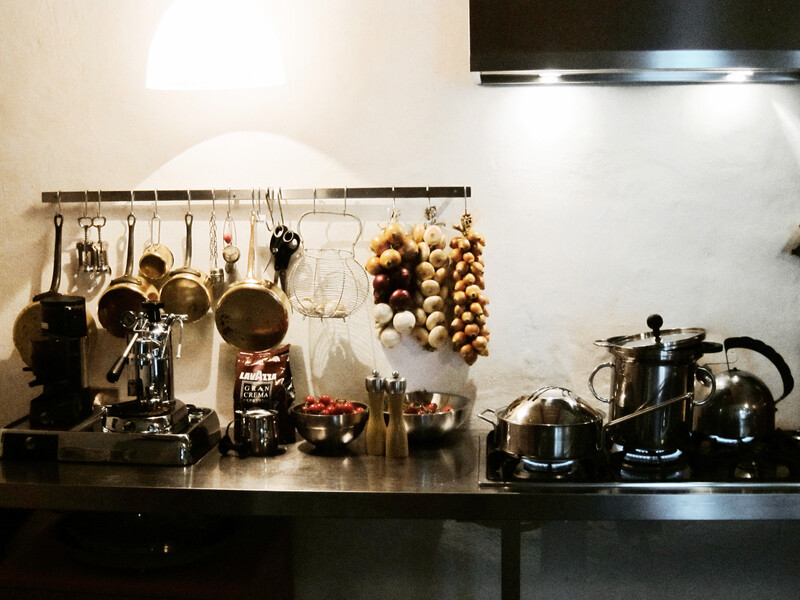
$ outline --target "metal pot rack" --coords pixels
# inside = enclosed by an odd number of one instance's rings
[[[157,202],[187,202],[190,194],[192,202],[228,201],[229,196],[232,201],[239,203],[252,201],[256,193],[263,191],[263,188],[240,189],[226,189],[170,190],[140,190],[110,191],[106,190],[58,191],[42,192],[42,202],[47,204],[68,203],[100,202],[109,203],[154,202],[157,194]],[[471,186],[439,186],[421,187],[292,188],[279,188],[283,201],[308,201],[330,199],[392,199],[427,198],[471,198]]]

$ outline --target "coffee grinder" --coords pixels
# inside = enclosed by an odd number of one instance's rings
[[[88,339],[85,299],[79,296],[57,295],[41,299],[42,323],[41,337],[32,340],[30,369],[35,377],[30,386],[43,386],[43,392],[31,401],[29,419],[32,428],[67,429],[91,415],[93,398],[89,388],[87,367]]]

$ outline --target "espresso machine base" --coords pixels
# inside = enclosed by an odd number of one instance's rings
[[[176,431],[149,433],[145,432],[121,432],[104,430],[103,423],[106,413],[106,407],[94,407],[92,415],[74,427],[64,430],[32,429],[28,415],[0,429],[0,457],[4,459],[21,459],[100,463],[168,465],[183,466],[193,464],[218,443],[220,438],[220,426],[217,414],[211,409],[187,405],[188,419],[185,428]]]

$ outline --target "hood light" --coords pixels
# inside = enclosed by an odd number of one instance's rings
[[[539,82],[543,84],[549,84],[562,82],[561,81],[562,76],[560,71],[544,71],[539,74]]]
[[[738,83],[742,83],[746,82],[751,81],[754,75],[754,71],[744,70],[730,71],[725,77],[726,82]]]

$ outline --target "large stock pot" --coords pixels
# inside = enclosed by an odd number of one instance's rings
[[[693,406],[702,405],[715,391],[714,376],[708,368],[697,365],[697,360],[704,354],[722,351],[722,345],[705,341],[705,329],[687,328],[660,330],[664,320],[658,315],[651,315],[646,322],[651,331],[633,335],[614,337],[593,342],[598,346],[608,348],[615,360],[597,365],[589,379],[589,387],[596,399],[609,404],[610,420],[607,433],[613,442],[626,448],[641,450],[663,450],[681,448],[685,443],[691,430]],[[596,392],[593,379],[604,367],[612,370],[610,398],[605,398]],[[694,399],[694,388],[696,379],[710,390],[703,400]]]

